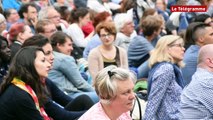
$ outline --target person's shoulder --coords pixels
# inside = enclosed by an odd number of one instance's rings
[[[94,48],[90,51],[89,55],[98,55],[100,51],[99,50],[99,46],[98,46]]]
[[[71,23],[73,24],[69,25],[68,29],[73,29],[80,28],[77,23]]]
[[[136,46],[141,45],[139,46],[149,44],[151,45],[151,43],[144,37],[140,35],[135,36],[132,40],[131,39],[130,46]]]
[[[117,46],[116,47],[118,48],[119,52],[126,53],[127,52],[124,48]]]
[[[56,52],[54,50],[54,54],[53,52],[55,59],[54,61],[58,61],[56,60],[62,61],[66,61],[67,60],[68,61],[73,60],[71,61],[75,61],[73,57],[68,55],[66,55],[62,53]]]
[[[28,93],[20,88],[14,85],[10,85],[5,91],[2,97],[4,96],[10,100],[14,100],[15,97],[15,101],[23,101],[21,100],[25,101],[23,100],[28,100],[30,97]]]
[[[109,120],[109,117],[108,119],[104,112],[100,103],[99,102],[94,105],[83,115],[81,117],[79,120]]]
[[[138,35],[132,38],[133,41],[143,40],[147,40],[144,36],[140,35]]]
[[[174,70],[173,65],[172,63],[168,62],[160,62],[162,63],[158,63],[160,64],[158,65],[156,70],[163,72],[161,73],[170,72]]]

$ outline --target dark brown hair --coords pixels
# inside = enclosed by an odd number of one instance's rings
[[[40,51],[44,53],[42,49],[42,48],[37,47],[33,46],[28,46],[30,47],[25,47],[20,49],[16,55],[14,57],[10,66],[9,72],[8,73],[6,77],[2,82],[0,86],[0,96],[11,84],[11,82],[15,77],[21,80],[31,87],[36,94],[41,107],[42,106],[43,106],[47,99],[46,94],[44,89],[45,89],[42,84],[41,79],[37,71],[36,70],[34,63],[37,56],[37,52]]]

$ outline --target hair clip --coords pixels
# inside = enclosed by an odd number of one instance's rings
[[[108,71],[108,74],[110,78],[116,73],[114,72]]]

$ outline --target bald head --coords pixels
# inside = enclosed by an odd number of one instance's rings
[[[206,61],[209,57],[212,61],[213,59],[213,53],[212,55],[213,51],[213,44],[209,44],[207,45],[206,45],[202,47],[201,48],[199,52],[198,59],[198,65],[205,64],[206,64]]]

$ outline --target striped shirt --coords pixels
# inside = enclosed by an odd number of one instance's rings
[[[212,100],[213,93],[213,73],[201,68],[198,68],[194,75],[192,76],[192,80],[188,86],[184,89],[182,95],[181,95],[180,114],[180,118],[185,120],[186,119],[192,119],[213,120],[213,98]]]

